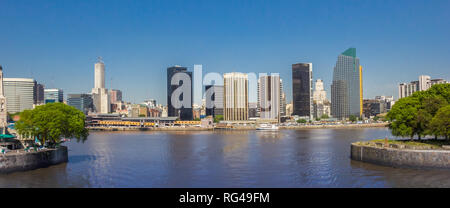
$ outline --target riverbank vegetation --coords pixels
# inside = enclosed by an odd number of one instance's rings
[[[408,97],[399,99],[388,113],[386,119],[390,122],[389,127],[394,136],[406,137],[410,137],[412,141],[416,135],[419,140],[427,136],[431,136],[437,141],[440,139],[445,139],[444,143],[449,144],[450,130],[450,84],[438,84],[432,86],[429,90],[416,92],[412,95]],[[424,143],[431,142],[432,140],[427,139],[419,142]]]
[[[434,139],[420,140],[421,141],[415,140],[414,141],[408,140],[388,140],[386,141],[385,139],[377,139],[369,141],[371,143],[380,143],[384,144],[387,142],[387,144],[392,144],[409,146],[414,147],[420,147],[428,149],[441,149],[443,145],[447,145],[449,143],[445,140],[438,140]]]
[[[84,113],[73,107],[62,103],[51,103],[39,106],[32,110],[26,110],[20,113],[20,119],[16,122],[15,127],[19,135],[20,135],[24,138],[30,138],[39,140],[40,143],[47,146],[52,147],[60,143],[62,138],[75,138],[79,141],[85,141],[88,135],[88,131],[85,127],[85,117]]]

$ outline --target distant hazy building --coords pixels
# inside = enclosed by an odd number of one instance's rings
[[[292,87],[293,97],[293,114],[302,117],[307,117],[312,118],[313,112],[313,108],[312,85],[312,63],[298,63],[292,65],[292,81],[293,89]]]
[[[211,96],[211,102],[213,103],[206,103],[208,101],[205,101],[206,109],[205,110],[205,114],[206,116],[210,116],[223,115],[223,111],[224,93],[224,86],[216,85],[206,85],[205,88],[206,95],[207,97]],[[209,93],[213,93],[210,96]],[[210,105],[212,106],[207,106]]]
[[[287,104],[286,105],[286,116],[291,116],[293,112],[293,104],[291,103]]]
[[[313,93],[314,118],[320,118],[324,115],[330,116],[331,114],[331,106],[329,100],[327,99],[326,92],[324,89],[323,81],[321,79],[317,79],[315,83],[315,87]]]
[[[409,83],[400,83],[398,89],[399,99],[402,98],[410,96],[415,92],[419,91],[423,91],[428,89],[432,86],[436,84],[441,84],[448,83],[446,80],[442,79],[431,79],[431,77],[426,75],[420,75],[418,81],[412,81]]]
[[[338,119],[345,119],[352,115],[359,117],[361,117],[363,109],[362,102],[363,95],[362,84],[362,68],[359,62],[359,58],[356,57],[356,48],[350,48],[346,50],[346,51],[339,55],[333,72],[333,81],[331,87],[331,107],[332,115]]]
[[[64,100],[63,90],[61,89],[44,89],[44,102],[46,103],[50,103],[63,102]]]
[[[279,120],[281,112],[280,111],[282,97],[281,96],[281,88],[280,90],[281,85],[280,78],[278,74],[274,75],[263,75],[259,77],[258,84],[258,102],[260,117],[262,119],[274,119]]]
[[[105,114],[110,113],[110,101],[108,91],[105,87],[105,66],[101,59],[99,57],[99,61],[95,64],[95,80],[94,87],[92,90],[92,97],[93,101],[94,109],[95,112]]]
[[[232,72],[234,73],[225,73],[224,76],[224,120],[233,121],[237,121],[248,120],[249,115],[248,114],[248,75],[244,73]]]
[[[187,71],[187,67],[175,66],[174,66],[172,67],[167,68],[167,96],[168,112],[168,116],[171,117],[179,117],[181,121],[182,120],[193,120],[193,114],[192,109],[193,99],[192,72]],[[182,73],[186,74],[189,78],[190,83],[182,83],[183,85],[186,84],[190,85],[190,98],[186,97],[184,97],[184,93],[180,95],[179,100],[191,99],[187,107],[183,105],[181,108],[175,108],[172,102],[172,95],[174,92],[179,86],[180,85],[173,85],[171,84],[172,78],[178,73]]]
[[[122,100],[122,91],[116,89],[113,89],[109,90],[110,103],[114,103],[121,102]]]
[[[68,94],[67,99],[67,104],[76,108],[86,114],[93,111],[93,100],[91,95],[89,94]]]
[[[32,109],[34,102],[34,95],[35,83],[36,83],[34,79],[20,78],[4,78],[3,80],[4,90],[4,94],[6,98],[7,110],[9,113],[13,113],[20,112],[24,110]]]
[[[258,106],[257,103],[253,102],[249,102],[248,105],[248,117],[251,118],[255,118],[259,117],[259,112],[257,110]]]

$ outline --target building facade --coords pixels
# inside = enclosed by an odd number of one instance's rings
[[[211,116],[215,117],[217,115],[223,115],[224,97],[224,86],[218,85],[207,85],[206,84],[205,89],[206,94],[204,95],[208,98],[211,98],[211,100],[207,99],[205,101],[205,115],[207,116]]]
[[[35,84],[34,97],[34,104],[37,105],[41,105],[45,103],[44,98],[44,93],[45,95],[44,90],[45,86],[42,84],[40,84],[36,82]]]
[[[93,100],[91,95],[89,94],[68,94],[67,99],[67,104],[76,108],[81,111],[85,114],[89,114],[88,113],[93,111]]]
[[[4,134],[6,133],[6,128],[8,123],[7,116],[7,103],[6,98],[4,92],[3,78],[4,79],[3,73],[3,69],[1,65],[0,66],[0,123],[1,133]]]
[[[312,63],[298,63],[292,65],[292,80],[293,88],[292,86],[293,98],[293,114],[302,117],[309,117],[311,120],[313,113],[313,108],[312,85]]]
[[[258,104],[260,116],[261,119],[274,119],[279,120],[281,114],[280,110],[282,98],[281,96],[282,90],[280,89],[281,85],[280,77],[278,74],[274,75],[260,75],[258,82]]]
[[[181,120],[193,120],[193,114],[192,109],[193,99],[192,72],[188,72],[186,67],[175,66],[167,68],[167,91],[168,117],[177,117]],[[178,99],[174,97],[174,99],[183,101],[183,103],[187,103],[187,106],[183,105],[177,109],[172,102],[172,96],[175,92],[181,85],[185,85],[190,91],[190,95],[184,95],[184,92],[179,95]],[[189,83],[184,83],[180,82],[176,84],[172,84],[173,77],[179,73],[186,74],[189,79]]]
[[[95,74],[95,80],[94,87],[92,90],[92,95],[94,110],[96,113],[107,114],[111,112],[111,108],[109,95],[108,91],[105,87],[105,66],[101,59],[99,57],[99,61],[95,64],[94,70]]]
[[[44,89],[44,103],[50,103],[63,102],[64,100],[63,90],[61,89]]]
[[[115,103],[123,101],[122,100],[122,91],[120,90],[114,89],[112,89],[110,90],[109,91],[110,102],[111,104]]]
[[[35,79],[19,78],[4,78],[3,81],[4,93],[6,100],[7,112],[12,113],[23,112],[21,111],[25,110],[33,109],[34,99]]]
[[[315,81],[315,86],[313,94],[314,118],[320,118],[324,115],[328,116],[329,118],[331,115],[331,105],[328,99],[327,100],[326,92],[324,89],[323,80],[319,79]]]
[[[398,87],[398,91],[399,99],[402,98],[410,96],[415,92],[420,91],[428,90],[432,86],[436,84],[441,84],[448,83],[446,80],[442,79],[431,79],[431,77],[427,75],[421,75],[417,81],[412,81],[409,83],[400,83]]]
[[[356,48],[350,48],[338,56],[338,59],[334,68],[333,75],[333,81],[331,87],[331,109],[333,117],[341,120],[349,118],[350,114],[358,117],[362,117],[362,101],[363,96],[362,75],[362,68],[359,63],[359,59],[356,55]]]
[[[249,115],[248,114],[248,75],[244,73],[232,72],[234,73],[225,73],[224,76],[224,120],[229,121],[241,121],[248,120]]]

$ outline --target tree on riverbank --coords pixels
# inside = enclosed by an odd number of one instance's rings
[[[53,146],[61,141],[62,138],[75,138],[79,141],[85,141],[88,135],[88,131],[85,127],[85,117],[84,113],[73,107],[62,103],[49,103],[49,104],[38,106],[32,110],[26,110],[20,113],[20,118],[18,122],[16,122],[15,127],[20,135],[26,138],[37,138],[42,144],[46,144],[46,142],[51,146]]]
[[[434,117],[431,122],[431,128],[433,132],[436,136],[442,136],[449,140],[450,136],[450,105],[446,105],[448,106],[439,109],[437,113]]]
[[[410,137],[412,139],[416,134],[420,140],[423,136],[431,135],[436,137],[439,136],[444,136],[442,129],[448,129],[450,126],[445,121],[445,115],[446,111],[441,109],[448,107],[450,102],[450,84],[439,84],[431,87],[429,90],[416,92],[412,96],[404,98],[398,100],[389,112],[386,117],[390,122],[389,126],[394,136]],[[439,110],[441,112],[439,116],[438,115]]]

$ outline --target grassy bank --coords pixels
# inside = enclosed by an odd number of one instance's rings
[[[450,145],[450,140],[444,140],[438,139],[440,140],[432,139],[423,139],[421,140],[387,140],[387,144],[388,146],[393,148],[410,149],[446,149],[442,146],[446,146]],[[374,140],[366,141],[362,142],[358,142],[356,143],[362,145],[375,146],[383,146],[387,145],[385,139],[376,139]]]

